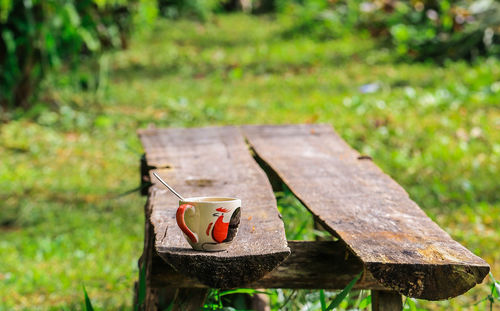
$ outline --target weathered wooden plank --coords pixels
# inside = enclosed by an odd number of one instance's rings
[[[403,309],[402,300],[402,296],[398,292],[392,291],[385,291],[371,290],[372,301],[372,311],[400,311]]]
[[[290,253],[285,236],[284,227],[277,209],[274,194],[265,174],[252,158],[241,134],[236,127],[213,128],[215,127],[190,129],[151,129],[139,131],[139,136],[144,147],[147,166],[152,167],[180,193],[187,197],[200,196],[226,196],[237,197],[242,200],[242,214],[238,235],[227,251],[212,253],[195,251],[191,249],[175,222],[175,214],[178,204],[177,199],[151,178],[155,185],[150,188],[149,200],[151,212],[150,220],[153,225],[155,234],[155,248],[159,255],[182,274],[196,278],[201,282],[213,288],[230,288],[259,279],[279,265]]]
[[[247,126],[243,128],[244,133],[257,155],[273,169],[323,226],[331,233],[340,237],[356,255],[360,257],[365,266],[380,283],[407,296],[432,300],[443,299],[460,295],[484,279],[489,270],[488,264],[454,240],[428,217],[409,197],[406,191],[368,159],[352,149],[327,125],[289,125],[287,126]]]
[[[363,265],[359,258],[352,256],[343,242],[323,241],[287,241],[292,254],[277,268],[259,280],[249,284],[241,284],[247,288],[282,288],[305,289],[343,289],[363,269]],[[151,276],[151,285],[155,287],[170,287],[193,288],[206,287],[196,279],[188,278],[174,270],[159,257],[155,256],[152,263]],[[355,288],[360,289],[370,289],[389,290],[384,287],[368,273],[356,283]]]

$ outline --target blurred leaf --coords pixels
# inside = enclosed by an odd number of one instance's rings
[[[84,285],[83,286],[84,295],[85,301],[85,310],[88,311],[94,311],[93,307],[92,306],[91,301],[88,295]]]
[[[243,74],[241,67],[237,67],[233,69],[230,72],[229,76],[233,79],[238,79],[242,78]]]
[[[80,24],[80,17],[77,11],[74,6],[71,2],[67,2],[64,6],[64,9],[67,15],[71,25],[74,27],[78,27]]]
[[[241,288],[239,289],[237,289],[220,292],[219,295],[221,297],[226,295],[237,294],[251,294],[249,295],[258,294],[264,294],[269,295],[273,294],[266,291],[261,291],[253,289],[249,289]]]
[[[171,311],[173,308],[174,304],[173,300],[168,306],[167,308],[162,311]]]
[[[12,1],[15,1],[13,0],[0,0],[0,23],[2,23],[6,21],[8,17],[10,11],[12,7]]]
[[[417,301],[413,298],[406,297],[405,303],[403,307],[403,310],[408,311],[428,311],[427,309],[423,308],[418,308],[416,302]]]
[[[409,30],[407,26],[403,24],[399,24],[394,26],[391,28],[391,33],[393,36],[397,41],[406,42],[410,39],[410,34]]]
[[[368,307],[371,303],[371,295],[368,295],[368,296],[362,299],[358,307],[360,309],[364,309]]]
[[[324,311],[326,310],[326,304],[324,290],[321,289],[320,292],[320,296],[321,310]]]
[[[16,44],[12,31],[6,29],[2,31],[2,37],[6,45],[8,54],[9,53],[14,53],[16,50]]]
[[[83,28],[78,28],[78,32],[81,37],[83,40],[83,41],[89,50],[94,51],[95,51],[99,50],[100,46],[100,44],[99,42],[87,29]]]
[[[353,286],[354,286],[361,276],[363,272],[360,272],[343,290],[339,293],[326,309],[326,311],[332,310],[334,308],[340,305],[342,302],[347,296],[351,290]]]
[[[96,127],[103,128],[109,128],[111,125],[112,127],[113,122],[110,118],[104,115],[100,115],[94,120],[94,124]]]
[[[143,264],[140,270],[139,279],[138,289],[137,304],[135,307],[135,310],[138,311],[143,305],[145,301],[146,295],[146,266],[147,265]]]
[[[306,219],[303,220],[293,234],[292,239],[292,240],[296,240],[301,238],[303,233],[310,224],[310,220],[306,218]]]

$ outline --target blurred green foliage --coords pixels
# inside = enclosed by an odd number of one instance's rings
[[[481,55],[500,55],[500,4],[493,0],[479,0],[475,1],[459,0],[423,0],[401,1],[397,0],[335,1],[308,0],[284,1],[278,1],[278,6],[283,17],[292,20],[290,27],[284,32],[285,36],[303,35],[322,40],[336,38],[354,31],[368,31],[373,36],[379,38],[382,44],[392,44],[396,49],[400,57],[405,60],[433,60],[441,63],[447,59],[472,59]]]
[[[400,56],[405,59],[412,60],[433,60],[441,63],[446,59],[466,59],[470,60],[481,55],[500,55],[500,4],[492,0],[466,1],[448,0],[440,1],[427,0],[423,1],[386,1],[381,5],[375,1],[373,5],[362,5],[360,26],[368,28],[375,36],[386,36],[390,38]]]
[[[329,40],[368,30],[382,44],[394,46],[402,60],[432,60],[442,63],[447,59],[472,59],[481,55],[500,55],[500,4],[492,0],[414,0],[410,1],[388,0],[345,1],[305,0],[264,0],[256,1],[222,0],[57,0],[50,1],[34,0],[19,1],[2,0],[0,6],[0,107],[4,112],[19,107],[25,110],[33,106],[32,96],[36,95],[43,80],[54,68],[63,67],[67,70],[74,70],[88,56],[101,53],[107,49],[127,47],[131,28],[151,28],[158,15],[173,19],[187,17],[206,22],[216,13],[239,9],[255,13],[272,10],[278,11],[281,21],[290,26],[282,31],[285,38],[304,36],[321,40]],[[91,81],[85,75],[80,82],[82,90],[99,84],[98,80]],[[100,65],[97,61],[93,74],[100,71]],[[3,115],[4,120],[10,118]]]
[[[496,4],[489,1],[423,1],[360,1],[276,0],[277,17],[215,14],[230,9],[235,1],[118,0],[30,1],[0,0],[0,106],[23,106],[24,110],[11,110],[0,125],[0,197],[1,205],[0,223],[2,263],[0,271],[0,309],[78,309],[81,301],[80,283],[85,283],[96,309],[129,309],[142,243],[144,199],[136,195],[117,198],[118,194],[137,187],[140,146],[134,131],[151,123],[165,127],[260,123],[289,123],[322,122],[333,124],[341,136],[360,152],[368,155],[403,186],[420,206],[455,238],[491,264],[494,275],[498,275],[500,233],[498,175],[500,164],[500,80],[500,61],[494,57],[475,57],[483,55],[497,55],[498,39],[494,18],[484,18]],[[286,189],[276,195],[289,239],[312,239],[325,234],[313,228],[313,221],[298,200]],[[455,299],[441,302],[407,301],[406,308],[483,310],[488,301],[473,305],[494,292],[483,286]],[[320,309],[320,291],[277,290],[270,296],[273,307]],[[368,291],[353,292],[340,308],[363,309],[369,304]],[[442,64],[402,62],[397,60],[423,60],[431,58]],[[488,9],[479,15],[469,14],[479,3]],[[335,297],[335,292],[324,292],[325,299]],[[28,99],[38,89],[41,97]],[[448,61],[460,57],[471,61]],[[157,19],[160,15],[174,20]]]
[[[31,96],[36,92],[41,81],[48,72],[63,65],[68,69],[74,68],[82,62],[82,58],[109,48],[127,48],[128,37],[133,24],[153,23],[156,15],[156,2],[152,0],[80,0],[56,0],[52,1],[30,0],[23,1],[5,0],[0,7],[0,107],[7,108],[21,107],[25,109],[32,106]]]
[[[138,274],[137,262],[143,247],[144,199],[137,194],[121,197],[116,195],[138,187],[141,147],[134,131],[152,124],[158,127],[184,127],[266,123],[273,124],[318,122],[332,124],[340,135],[359,152],[371,156],[378,165],[406,189],[411,197],[442,227],[455,239],[488,262],[495,276],[500,275],[500,195],[497,176],[500,169],[500,61],[496,58],[479,58],[473,61],[447,61],[441,67],[428,63],[408,63],[396,61],[398,53],[382,47],[367,34],[352,33],[333,40],[317,40],[304,36],[284,39],[281,35],[290,25],[266,15],[257,17],[241,14],[220,14],[202,23],[197,21],[157,19],[153,32],[132,33],[129,50],[104,50],[97,74],[92,59],[84,59],[77,72],[54,68],[41,85],[41,92],[57,100],[58,105],[48,107],[37,101],[33,108],[0,125],[0,226],[2,263],[0,270],[0,310],[33,309],[81,309],[83,282],[96,310],[129,310],[132,303],[132,288]],[[277,196],[289,238],[313,239],[322,233],[312,230],[312,220],[297,200],[285,190]],[[409,300],[407,306],[437,310],[484,310],[489,302],[476,303],[491,293],[490,286],[480,285],[464,295],[450,300],[435,302]],[[294,291],[279,289],[270,297],[274,307],[320,309],[320,293],[316,291]],[[339,308],[366,308],[368,291],[351,293]],[[90,81],[99,75],[99,88],[80,89],[81,76]],[[336,293],[325,291],[325,300],[333,299]]]
[[[206,21],[210,16],[214,12],[219,12],[223,10],[223,3],[226,1],[218,0],[158,0],[159,9],[162,15],[168,18],[177,18],[184,17],[196,19],[202,21]]]
[[[297,36],[306,36],[323,40],[338,38],[353,31],[358,21],[360,1],[356,0],[352,1],[332,1],[316,0],[294,1],[278,1],[278,8],[282,17],[285,21],[289,20],[290,26],[283,34],[287,38]]]

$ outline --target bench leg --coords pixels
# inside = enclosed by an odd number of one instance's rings
[[[270,300],[268,295],[264,294],[254,294],[250,299],[250,305],[249,303],[250,310],[259,311],[270,311]]]
[[[372,300],[372,311],[401,311],[403,307],[402,302],[402,295],[394,291],[385,291],[371,290]]]
[[[270,304],[269,306],[270,301],[269,296],[265,294],[251,294],[237,293],[224,297],[224,301],[223,303],[224,307],[233,308],[239,310],[266,311],[270,311]],[[256,289],[260,291],[264,291],[266,289]]]
[[[167,288],[156,288],[148,287],[146,290],[146,294],[144,306],[144,311],[151,311],[166,310],[174,299],[175,299],[176,291],[175,289]]]
[[[208,293],[208,289],[202,288],[182,288],[177,290],[177,294],[173,305],[172,311],[196,310],[200,310],[202,308]]]

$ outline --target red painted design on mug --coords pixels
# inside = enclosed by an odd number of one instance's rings
[[[211,222],[208,226],[206,230],[206,235],[209,236],[211,227],[213,224],[213,222]]]
[[[229,212],[227,211],[230,211],[224,208],[220,207],[215,210],[223,213]]]
[[[193,243],[197,243],[198,241],[196,234],[191,231],[187,226],[185,222],[184,216],[186,209],[193,208],[195,208],[191,205],[187,204],[182,204],[178,209],[176,213],[176,220],[178,225],[183,232],[190,238]]]
[[[213,228],[212,235],[213,239],[219,243],[222,243],[226,238],[228,233],[229,223],[230,222],[224,223],[223,220],[224,216],[222,215],[223,216],[219,216]]]

